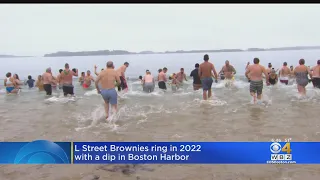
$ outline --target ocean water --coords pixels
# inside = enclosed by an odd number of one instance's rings
[[[149,69],[155,76],[157,69],[164,67],[169,69],[169,73],[178,72],[182,66],[188,75],[193,68],[195,63],[201,63],[204,54],[172,54],[132,55],[88,57],[63,57],[47,58],[41,57],[0,59],[2,63],[0,70],[4,77],[6,72],[18,73],[21,79],[30,74],[35,77],[43,72],[49,66],[56,73],[67,61],[72,68],[77,68],[81,71],[92,70],[95,63],[100,70],[108,60],[114,61],[117,68],[127,60],[130,64],[127,73],[129,79],[129,91],[125,94],[120,94],[119,105],[119,112],[113,117],[111,122],[106,124],[102,97],[97,94],[95,89],[83,90],[75,80],[75,98],[64,98],[59,90],[55,92],[52,97],[46,97],[44,93],[37,90],[24,87],[19,95],[6,95],[2,85],[0,88],[0,141],[32,141],[38,139],[45,139],[53,141],[271,141],[271,139],[281,139],[290,138],[294,141],[320,141],[319,117],[320,91],[313,88],[310,83],[307,87],[307,98],[300,98],[294,82],[287,86],[279,84],[275,86],[264,87],[263,103],[253,106],[249,92],[249,85],[243,77],[246,62],[251,61],[255,57],[259,57],[263,66],[270,62],[278,69],[284,60],[290,65],[297,65],[300,58],[305,58],[307,65],[313,66],[318,58],[319,50],[308,51],[243,52],[229,53],[215,53],[209,54],[211,60],[219,71],[225,60],[229,60],[238,72],[234,86],[226,87],[223,81],[213,84],[213,98],[207,101],[202,101],[201,91],[192,91],[192,78],[184,84],[183,88],[176,92],[171,92],[170,87],[168,91],[164,92],[156,88],[155,92],[148,94],[142,92],[142,87],[135,79]],[[66,180],[97,179],[128,180],[193,180],[197,179],[210,180],[298,180],[302,179],[315,180],[320,179],[320,166],[315,165],[187,165],[49,165],[1,165],[0,170],[0,180],[36,179],[51,180]]]

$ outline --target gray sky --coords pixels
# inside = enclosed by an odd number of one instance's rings
[[[318,4],[277,5],[235,4],[231,5],[213,4],[183,4],[179,5],[159,4],[125,4],[71,5],[53,5],[22,4],[18,5],[1,4],[0,9],[0,54],[27,55],[41,55],[63,50],[72,51],[116,49],[135,51],[153,50],[151,51],[216,49],[231,48],[243,48],[260,47],[264,48],[288,46],[313,45],[320,45],[320,8]]]

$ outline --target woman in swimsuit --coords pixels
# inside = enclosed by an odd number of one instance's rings
[[[274,69],[273,67],[269,76],[269,82],[271,85],[275,85],[278,81],[278,77],[275,70]]]
[[[14,74],[13,78],[16,84],[15,88],[19,90],[20,89],[22,88],[19,86],[24,84],[20,81],[18,74]]]
[[[36,87],[38,87],[39,91],[44,91],[43,83],[42,78],[41,74],[40,76],[39,74],[38,79],[36,83]]]
[[[4,85],[6,88],[6,89],[7,94],[11,94],[10,93],[14,94],[18,93],[18,89],[15,89],[16,84],[15,81],[10,72],[9,71],[6,75],[6,79],[4,81]]]
[[[306,95],[306,91],[305,87],[309,82],[308,76],[309,74],[312,79],[312,74],[309,69],[305,66],[305,60],[303,59],[301,59],[299,60],[299,64],[296,68],[295,66],[294,72],[293,74],[295,75],[297,84],[298,91],[302,96]]]

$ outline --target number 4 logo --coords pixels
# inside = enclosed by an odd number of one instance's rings
[[[285,153],[290,154],[292,150],[290,144],[290,142],[289,142],[285,144],[281,151],[283,152],[287,152]]]

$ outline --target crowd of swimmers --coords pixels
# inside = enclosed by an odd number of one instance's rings
[[[284,62],[282,68],[275,70],[270,62],[267,68],[261,65],[259,58],[254,58],[252,66],[248,61],[246,68],[245,76],[250,84],[249,91],[255,102],[262,99],[263,81],[264,78],[267,86],[277,84],[279,79],[281,83],[288,85],[290,79],[296,79],[298,91],[301,95],[306,95],[306,85],[311,81],[314,87],[320,89],[320,59],[317,63],[313,68],[305,66],[305,59],[299,59],[299,65],[294,68],[293,66],[287,67],[287,62]],[[117,110],[117,106],[118,94],[116,90],[125,92],[128,91],[128,86],[125,73],[130,64],[126,62],[116,70],[112,61],[108,61],[106,65],[106,69],[102,69],[97,73],[97,66],[94,66],[94,72],[97,76],[96,80],[93,78],[90,71],[82,72],[79,78],[79,83],[84,89],[88,89],[94,81],[97,92],[102,96],[105,103],[105,111],[108,119],[109,109],[109,103],[115,113]],[[18,75],[8,72],[4,81],[4,85],[8,94],[14,94],[19,92],[21,85],[26,84],[31,88],[35,86],[41,91],[45,91],[47,95],[52,95],[52,91],[58,88],[63,90],[64,96],[70,95],[74,96],[73,76],[78,76],[78,70],[75,68],[71,70],[68,63],[66,63],[64,69],[60,69],[57,77],[52,75],[51,68],[47,68],[43,75],[39,75],[37,81],[33,80],[29,75],[27,82],[21,82]],[[209,61],[209,57],[206,53],[203,58],[204,61],[200,64],[195,64],[195,69],[189,74],[193,79],[193,90],[203,89],[203,99],[206,100],[212,96],[212,87],[213,81],[218,82],[218,78],[226,81],[226,85],[232,85],[235,79],[236,70],[227,59],[218,74],[214,65]],[[158,81],[158,89],[167,90],[167,84],[170,84],[173,92],[182,87],[187,78],[183,68],[178,72],[167,76],[168,69],[165,67],[158,70],[157,79],[147,69],[144,76],[138,76],[144,91],[148,93],[153,92]]]

